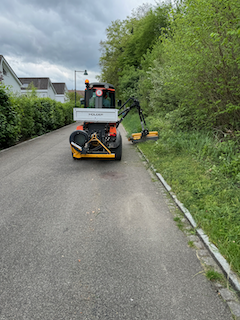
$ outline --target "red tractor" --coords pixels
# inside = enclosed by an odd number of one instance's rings
[[[87,79],[85,82],[86,87],[85,92],[85,97],[83,101],[84,108],[74,108],[74,120],[82,122],[70,136],[69,140],[73,158],[75,159],[86,158],[91,158],[110,159],[121,160],[122,152],[122,138],[118,128],[119,125],[131,109],[137,108],[139,115],[142,127],[141,133],[135,133],[128,139],[134,143],[151,139],[154,140],[158,140],[158,131],[149,132],[146,128],[146,123],[139,103],[135,98],[130,98],[118,109],[116,108],[115,95],[115,90],[114,86],[108,83],[90,83]],[[131,99],[132,100],[132,106],[124,108]]]

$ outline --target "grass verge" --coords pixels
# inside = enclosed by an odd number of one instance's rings
[[[238,146],[238,140],[225,138],[221,140],[214,137],[212,133],[206,132],[186,132],[174,130],[167,120],[149,119],[150,127],[151,130],[159,130],[159,140],[156,142],[151,141],[138,144],[140,148],[154,166],[157,171],[162,175],[178,198],[191,213],[199,227],[201,227],[208,236],[211,242],[215,244],[236,273],[240,276],[240,175],[239,171],[240,167],[240,156]],[[138,114],[133,114],[122,122],[129,134],[140,130],[136,124],[139,124]]]

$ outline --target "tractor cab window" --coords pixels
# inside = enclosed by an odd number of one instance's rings
[[[95,108],[96,97],[96,93],[92,91],[91,93],[92,93],[90,98],[89,99],[89,107],[91,108]]]
[[[92,89],[87,89],[85,92],[85,107],[88,108],[115,108],[115,91],[106,90],[105,88],[90,88]]]
[[[104,92],[103,93],[103,109],[104,107],[106,108],[110,108],[111,106],[111,99],[109,94],[110,93],[106,91]]]

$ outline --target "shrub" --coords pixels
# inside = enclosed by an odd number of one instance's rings
[[[3,148],[8,147],[16,143],[18,139],[19,133],[19,116],[17,110],[16,105],[11,103],[11,100],[9,96],[6,92],[3,86],[0,86],[0,148]]]
[[[17,99],[16,100],[18,104],[18,107],[20,119],[20,139],[23,140],[28,138],[34,135],[34,121],[33,117],[34,111],[33,99],[30,99],[24,96],[22,96]]]
[[[15,144],[18,140],[25,140],[35,136],[41,135],[73,122],[73,104],[70,102],[64,104],[48,98],[38,98],[34,92],[29,94],[26,96],[13,96],[8,93],[2,85],[0,88],[0,148],[5,148]]]

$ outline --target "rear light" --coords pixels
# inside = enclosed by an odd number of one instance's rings
[[[109,136],[112,137],[116,137],[117,133],[116,127],[114,126],[110,126],[109,131]]]

